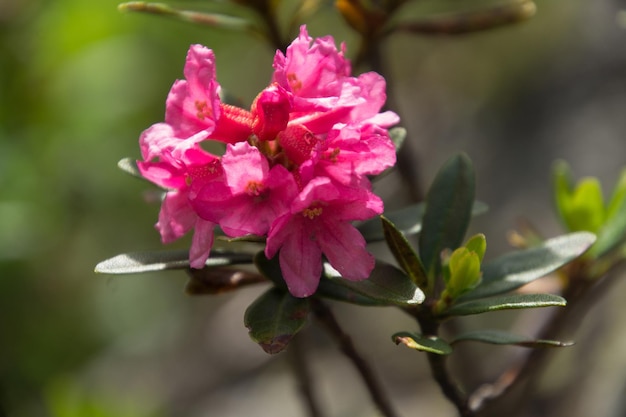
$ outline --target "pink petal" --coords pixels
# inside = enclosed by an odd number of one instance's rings
[[[197,216],[189,203],[187,192],[177,190],[167,192],[162,203],[158,222],[155,227],[159,230],[163,243],[169,243],[181,237],[189,231],[195,224]]]
[[[329,261],[332,266],[345,278],[351,280],[362,280],[368,278],[375,265],[375,258],[365,248],[366,243],[363,237],[357,229],[349,223],[341,222],[328,222],[325,226],[322,233],[320,232],[317,239],[322,251]]]
[[[198,219],[195,224],[195,228],[189,255],[190,266],[193,268],[200,269],[204,267],[205,263],[209,256],[214,240],[214,224],[210,222],[200,219]]]
[[[291,294],[296,297],[307,297],[313,294],[316,290],[318,286],[322,271],[322,266],[321,251],[318,245],[310,239],[309,235],[303,230],[292,230],[280,251],[279,256],[279,261],[282,273]]]

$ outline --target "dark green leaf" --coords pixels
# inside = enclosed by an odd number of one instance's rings
[[[325,275],[333,282],[345,287],[355,292],[385,305],[390,305],[413,306],[422,303],[425,298],[424,294],[407,275],[400,270],[391,265],[378,260],[374,269],[368,279],[360,281],[352,281],[341,278],[340,274],[327,263],[324,264]]]
[[[395,225],[383,216],[381,216],[382,223],[386,241],[388,246],[398,263],[416,285],[421,288],[427,288],[427,278],[422,265],[417,255],[406,238],[395,226]]]
[[[254,257],[254,263],[257,268],[261,274],[271,281],[278,287],[284,290],[287,290],[287,285],[283,278],[282,273],[279,262],[279,257],[275,256],[271,259],[267,259],[263,251],[259,251]]]
[[[507,254],[483,266],[483,275],[481,283],[473,290],[462,296],[464,300],[481,298],[504,293],[511,291],[548,274],[579,256],[595,241],[595,236],[587,232],[578,232],[547,240],[542,245],[524,250]]]
[[[316,294],[328,298],[353,304],[365,306],[385,306],[389,303],[378,301],[363,295],[339,283],[342,279],[329,279],[325,275],[321,280],[318,288]]]
[[[218,294],[235,290],[245,286],[268,281],[262,275],[246,271],[223,267],[215,267],[213,268],[207,267],[202,269],[188,269],[187,272],[190,278],[185,288],[186,293],[190,295],[209,295]]]
[[[441,316],[458,316],[478,314],[494,311],[514,309],[536,308],[540,307],[559,306],[566,306],[566,300],[559,296],[548,294],[514,294],[463,302],[452,306],[443,312]]]
[[[401,231],[406,236],[416,234],[420,232],[422,227],[422,219],[425,207],[425,203],[419,203],[414,205],[408,206],[399,210],[385,213],[385,217],[395,225],[397,229]],[[357,228],[368,242],[380,241],[384,240],[384,233],[379,219],[376,218],[360,224]],[[488,209],[487,205],[478,201],[474,201],[472,209],[472,216],[483,214]]]
[[[504,331],[494,330],[480,330],[465,333],[455,338],[451,343],[452,344],[464,341],[472,341],[500,345],[513,345],[532,348],[545,347],[564,347],[573,345],[573,342],[566,342],[550,340],[536,339],[509,333]]]
[[[95,273],[118,274],[129,274],[177,269],[184,269],[189,268],[189,252],[186,250],[175,250],[173,251],[163,251],[137,252],[121,254],[96,264]],[[206,267],[215,267],[239,264],[251,263],[252,259],[251,255],[239,253],[220,252],[214,249],[211,255],[206,262]]]
[[[448,160],[440,170],[429,190],[426,199],[426,208],[423,219],[422,231],[419,238],[419,255],[425,269],[430,277],[436,276],[440,269],[440,254],[445,249],[454,250],[462,244],[470,220],[474,198],[475,182],[473,166],[469,158],[462,153]]]
[[[452,353],[452,347],[447,342],[440,338],[436,337],[428,337],[412,332],[399,332],[392,335],[392,340],[397,344],[401,343],[410,348],[431,353],[442,355],[447,355]]]
[[[284,290],[274,287],[263,294],[247,308],[244,318],[244,324],[249,330],[249,334],[252,340],[259,344],[266,353],[273,354],[278,353],[286,348],[291,339],[303,328],[306,323],[310,308],[308,298],[295,298]]]

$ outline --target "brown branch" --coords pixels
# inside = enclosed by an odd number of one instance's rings
[[[191,268],[186,271],[190,278],[185,289],[186,293],[190,295],[210,295],[223,293],[239,289],[242,287],[255,284],[268,282],[266,278],[259,274],[242,270],[233,269],[228,267],[206,267],[201,269],[193,269]]]
[[[320,299],[312,299],[312,307],[316,318],[339,345],[340,349],[351,361],[361,376],[374,402],[384,417],[394,417],[398,416],[381,386],[372,369],[366,360],[360,355],[351,339],[342,329],[329,308]]]
[[[475,414],[468,404],[468,397],[454,380],[449,373],[446,366],[447,356],[428,352],[427,355],[429,365],[433,377],[439,386],[442,392],[455,406],[461,417],[474,417]],[[417,320],[420,326],[423,335],[432,336],[437,336],[439,332],[440,323],[430,315],[430,309],[419,309],[414,311],[414,316]]]
[[[407,22],[401,22],[391,28],[389,33],[398,32],[405,32],[414,34],[429,35],[462,35],[468,33],[486,30],[519,22],[524,21],[534,16],[536,9],[536,5],[531,1],[523,0],[507,3],[484,10],[472,11],[463,13],[451,14]]]

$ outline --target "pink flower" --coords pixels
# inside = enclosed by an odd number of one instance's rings
[[[343,44],[338,50],[332,37],[312,39],[303,26],[297,39],[288,48],[285,54],[276,52],[272,82],[257,95],[249,110],[222,103],[220,99],[213,52],[202,45],[192,45],[187,55],[184,71],[185,79],[174,82],[166,102],[165,123],[156,123],[141,134],[140,143],[143,160],[137,163],[143,176],[166,190],[156,227],[166,244],[193,230],[194,234],[190,251],[190,263],[193,268],[203,267],[214,241],[213,229],[217,224],[227,236],[239,237],[251,234],[267,238],[266,257],[278,255],[282,273],[293,296],[304,297],[315,293],[321,275],[323,255],[346,279],[360,280],[368,277],[374,265],[374,257],[365,249],[365,240],[352,225],[352,221],[365,220],[383,212],[382,200],[372,193],[368,175],[377,175],[395,163],[395,150],[386,129],[399,121],[394,112],[380,112],[385,100],[385,79],[372,72],[353,77]],[[203,145],[210,140],[226,144],[225,153],[221,156],[210,154]]]
[[[218,222],[226,234],[233,237],[238,237],[250,234],[262,236],[266,235],[272,222],[289,210],[289,204],[298,192],[296,183],[291,173],[281,165],[276,165],[270,168],[267,160],[258,150],[247,143],[239,143],[234,145],[228,145],[226,153],[222,158],[222,166],[224,170],[225,181],[205,184],[191,199],[197,213],[203,218]]]
[[[396,161],[395,148],[389,137],[387,130],[374,125],[361,126],[337,124],[328,134],[326,138],[315,150],[314,157],[301,166],[300,175],[305,180],[319,176],[324,176],[344,185],[359,186],[367,175],[375,175],[394,165]]]
[[[203,139],[209,138],[228,143],[233,143],[246,140],[251,133],[250,126],[251,116],[249,112],[236,107],[221,103],[219,95],[220,87],[216,79],[215,62],[213,51],[201,45],[192,45],[188,52],[184,70],[185,80],[177,80],[172,87],[166,101],[166,111],[165,120],[174,130],[174,134],[179,137],[199,136]]]
[[[216,80],[215,59],[213,51],[201,45],[193,45],[189,48],[184,69],[185,80],[177,80],[172,87],[166,101],[166,110],[165,121],[174,128],[175,134],[180,137],[188,137],[204,131],[205,137],[212,133],[220,116],[220,103],[219,93],[220,87]]]
[[[280,51],[276,52],[273,65],[275,70],[273,80],[287,90],[293,93],[296,98],[297,111],[302,110],[306,111],[315,108],[330,108],[342,94],[344,87],[344,78],[349,76],[351,71],[350,62],[344,57],[345,45],[341,44],[341,51],[337,50],[333,38],[329,36],[313,40],[308,34],[305,26],[301,26],[299,37],[288,47],[285,55]]]
[[[167,190],[164,196],[156,228],[159,232],[163,243],[173,242],[193,229],[194,233],[190,250],[190,265],[195,268],[202,268],[209,255],[213,242],[213,233],[214,223],[201,219],[190,204],[188,183],[195,179],[196,183],[213,181],[222,175],[218,158],[201,149],[198,145],[199,140],[194,137],[186,139],[175,138],[172,127],[161,122],[152,126],[141,134],[140,144],[144,161],[137,161],[138,169],[145,178]]]
[[[328,178],[318,177],[309,182],[293,202],[290,212],[277,219],[269,233],[265,253],[268,258],[272,258],[279,251],[279,261],[283,275],[291,294],[297,297],[307,297],[314,293],[318,286],[322,271],[322,255],[326,256],[331,265],[347,279],[352,280],[367,279],[374,266],[374,258],[365,248],[366,243],[363,237],[350,222],[357,220],[365,220],[383,212],[382,200],[365,189],[342,187],[333,184]]]

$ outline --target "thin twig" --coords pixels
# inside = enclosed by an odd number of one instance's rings
[[[470,408],[468,404],[467,397],[451,377],[446,368],[446,356],[433,353],[427,353],[429,365],[434,379],[438,384],[443,393],[454,405],[457,409],[461,417],[472,417],[476,415]]]
[[[320,300],[316,299],[312,299],[312,306],[316,318],[323,326],[339,345],[340,349],[351,361],[361,376],[374,402],[384,417],[396,417],[398,415],[392,407],[388,397],[384,392],[372,369],[366,360],[360,355],[351,339],[342,329],[329,308]]]
[[[302,337],[307,334],[301,332],[293,338],[289,345],[288,351],[293,369],[298,382],[298,387],[306,405],[309,417],[323,417],[324,415],[321,409],[313,388],[311,372],[305,357],[305,351],[306,345],[302,343]]]
[[[433,377],[439,386],[442,392],[454,405],[457,409],[461,417],[474,417],[475,413],[469,408],[467,396],[453,379],[446,368],[447,357],[443,355],[432,353],[427,353],[428,361]],[[439,332],[439,322],[427,313],[430,310],[420,309],[415,311],[414,316],[417,320],[424,335],[437,336]]]

